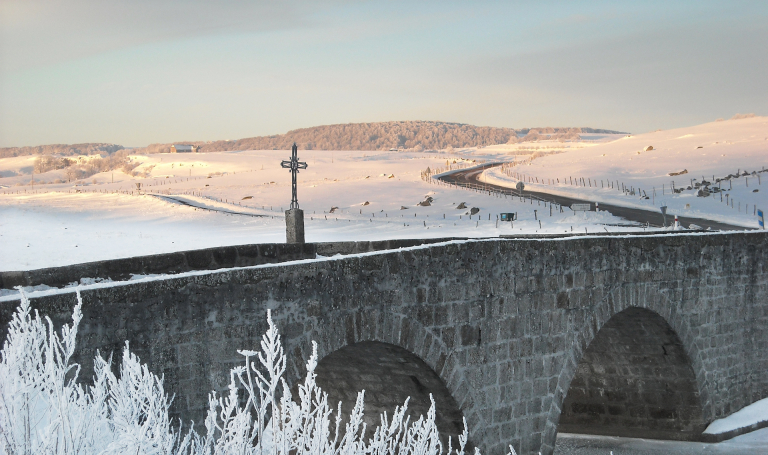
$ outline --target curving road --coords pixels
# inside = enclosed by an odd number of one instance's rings
[[[483,170],[500,165],[502,163],[492,163],[479,167],[458,171],[446,176],[440,177],[440,180],[460,186],[470,187],[476,189],[483,189],[517,196],[521,196],[520,192],[515,189],[478,181]],[[607,211],[614,215],[630,221],[660,227],[664,224],[663,215],[659,212],[627,207],[603,203],[599,203],[600,211]],[[525,197],[551,202],[564,206],[569,206],[575,203],[590,203],[593,207],[596,202],[541,192],[536,192],[524,190],[523,192]],[[685,226],[692,224],[700,225],[703,229],[722,230],[748,230],[748,228],[700,218],[686,217],[678,215],[679,222]],[[667,213],[667,225],[674,223],[674,214]]]
[[[144,193],[147,195],[155,197],[166,201],[170,201],[184,205],[209,211],[214,211],[227,214],[254,217],[265,217],[269,215],[256,214],[236,211],[215,207],[208,207],[196,204],[192,201],[186,200],[182,198],[171,195],[167,195],[152,193]]]

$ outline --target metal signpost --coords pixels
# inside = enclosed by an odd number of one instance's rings
[[[660,210],[663,216],[663,221],[664,227],[667,227],[666,218],[667,205],[666,207],[665,205],[660,207]]]
[[[514,212],[510,213],[500,213],[499,219],[503,222],[509,222],[510,224],[510,228],[513,229],[514,225],[513,221],[517,220],[517,212]],[[498,226],[498,220],[497,222],[497,228]]]
[[[300,169],[307,169],[307,163],[298,161],[297,152],[297,146],[294,142],[292,149],[292,154],[290,160],[283,160],[280,167],[289,169],[292,175],[292,196],[290,209],[285,212],[286,216],[286,235],[287,243],[305,243],[303,212],[299,207],[297,196],[297,175]]]

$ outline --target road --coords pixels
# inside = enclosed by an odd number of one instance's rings
[[[520,192],[515,189],[478,181],[482,170],[501,165],[499,162],[456,172],[440,178],[440,180],[462,186],[466,186],[474,188],[480,188],[521,197]],[[659,212],[619,206],[611,204],[599,203],[600,211],[607,211],[612,214],[630,221],[658,227],[663,226],[664,220],[663,215]],[[564,206],[569,206],[575,203],[589,203],[594,206],[596,202],[541,192],[523,190],[523,196],[528,198],[532,197],[543,201],[552,202]],[[748,228],[700,218],[678,216],[679,221],[685,226],[696,224],[704,229],[721,230],[747,230]],[[667,224],[674,223],[674,214],[667,213]]]
[[[264,215],[242,212],[215,207],[210,207],[194,203],[195,202],[171,195],[167,195],[150,193],[145,193],[145,194],[164,200],[173,202],[192,207],[210,211],[214,211],[232,215],[239,215],[253,217],[265,217],[268,215]]]
[[[733,455],[737,454],[762,455],[768,455],[768,429],[763,429],[718,443],[710,443],[675,441],[668,441],[615,437],[568,434],[558,434],[554,452],[555,455],[699,455]]]

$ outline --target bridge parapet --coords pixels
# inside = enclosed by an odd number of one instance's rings
[[[589,347],[606,325],[611,331],[613,316],[633,307],[658,315],[681,343],[669,349],[689,359],[692,385],[704,423],[731,413],[768,395],[768,238],[764,232],[633,237],[593,237],[562,239],[505,239],[450,242],[306,262],[277,264],[124,284],[84,291],[84,317],[79,336],[78,361],[83,364],[85,378],[91,375],[94,351],[118,351],[127,338],[133,350],[157,373],[165,374],[167,391],[177,394],[173,406],[174,416],[202,421],[207,391],[225,389],[229,369],[240,362],[236,350],[256,347],[265,327],[264,314],[269,307],[282,333],[289,359],[288,380],[301,377],[312,339],[317,340],[321,357],[362,341],[377,341],[400,347],[420,357],[444,382],[470,425],[471,439],[487,454],[502,454],[510,442],[520,454],[552,453],[563,405]],[[68,321],[75,298],[70,292],[33,299],[33,306],[59,323]],[[0,307],[0,325],[4,330],[14,308],[6,303]],[[365,387],[363,373],[353,384]]]

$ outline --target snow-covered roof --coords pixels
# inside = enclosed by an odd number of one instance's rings
[[[194,148],[194,146],[190,145],[178,144],[174,144],[173,147],[177,150],[193,150]]]

